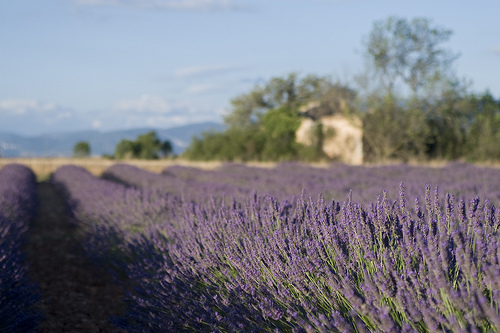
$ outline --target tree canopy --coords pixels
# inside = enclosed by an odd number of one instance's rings
[[[453,31],[433,25],[431,20],[426,18],[415,18],[410,21],[404,18],[390,17],[385,20],[375,22],[365,44],[365,55],[376,79],[382,84],[387,93],[393,93],[397,84],[404,84],[416,95],[421,89],[447,77],[450,73],[451,63],[459,56],[445,49],[442,44],[448,41]]]
[[[84,141],[80,141],[75,144],[73,150],[73,156],[76,157],[86,157],[90,156],[91,150],[90,145],[88,142]]]
[[[325,105],[334,106],[341,99],[349,103],[352,103],[356,95],[354,90],[338,82],[333,82],[328,76],[320,76],[311,74],[301,78],[297,73],[291,73],[284,77],[272,77],[269,82],[262,86],[257,85],[248,93],[240,95],[231,100],[231,109],[224,118],[225,124],[231,127],[243,127],[258,124],[264,115],[270,110],[285,107],[296,110],[312,101],[321,103]]]
[[[332,80],[328,77],[313,75],[309,75],[301,77],[296,73],[291,73],[284,77],[273,77],[266,84],[255,86],[250,92],[238,96],[231,100],[232,108],[224,119],[228,129],[222,133],[204,133],[202,138],[193,138],[193,142],[183,155],[187,158],[201,160],[239,160],[280,161],[285,160],[310,159],[317,156],[317,147],[309,149],[297,143],[295,136],[301,122],[299,109],[313,102],[327,113],[343,112],[350,109],[345,105],[352,106],[356,96],[355,91],[346,86]]]
[[[248,92],[237,96],[231,100],[231,108],[223,120],[229,129],[221,133],[204,133],[202,138],[195,138],[184,156],[191,159],[211,160],[288,160],[292,159],[313,160],[326,157],[322,152],[326,131],[318,119],[339,112],[361,118],[363,134],[363,157],[366,162],[378,162],[396,159],[405,161],[437,159],[444,160],[467,159],[473,161],[483,161],[500,158],[500,102],[488,92],[481,94],[471,93],[466,80],[457,78],[452,66],[458,55],[445,47],[454,32],[437,25],[427,18],[414,18],[410,20],[393,16],[374,23],[368,37],[363,44],[363,52],[367,65],[364,71],[356,77],[357,89],[353,89],[353,85],[334,82],[327,76],[289,74],[283,77],[274,77],[264,84],[255,86]],[[314,120],[312,147],[306,147],[296,142],[295,134],[301,122],[302,115]]]
[[[367,40],[364,44],[364,54],[367,60],[367,67],[364,74],[373,88],[362,99],[363,112],[364,150],[366,159],[376,161],[391,159],[417,159],[438,158],[455,159],[462,156],[467,133],[467,124],[470,120],[470,113],[464,108],[469,97],[465,84],[456,78],[452,69],[452,63],[459,56],[443,47],[452,35],[452,31],[435,25],[428,18],[415,18],[411,20],[395,17],[390,17],[385,20],[375,22]]]
[[[172,151],[172,146],[169,140],[161,141],[154,130],[145,134],[139,135],[135,141],[124,139],[118,143],[115,149],[114,157],[118,159],[156,159],[168,156]]]

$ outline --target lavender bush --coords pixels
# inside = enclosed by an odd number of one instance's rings
[[[122,164],[117,164],[108,168],[103,174],[103,178],[115,181],[123,184],[129,187],[139,188],[157,192],[168,193],[175,195],[184,201],[194,201],[199,202],[207,200],[211,197],[220,200],[222,196],[225,198],[230,198],[234,197],[243,198],[251,194],[254,190],[248,187],[239,186],[235,183],[218,181],[212,181],[208,178],[201,181],[195,180],[188,177],[178,177],[167,172],[163,172],[162,176],[130,165]]]
[[[78,223],[87,235],[85,247],[90,255],[111,250],[121,246],[134,237],[135,234],[143,232],[148,228],[164,222],[171,210],[180,205],[177,197],[161,192],[136,189],[119,183],[97,178],[81,167],[68,165],[58,168],[50,180],[63,192],[74,223]]]
[[[25,234],[28,228],[29,221],[36,215],[36,183],[34,174],[30,169],[24,166],[15,164],[9,164],[0,169],[0,332],[28,332],[35,331],[41,314],[32,307],[39,296],[37,287],[28,281],[26,274],[26,266],[22,250]]]
[[[326,168],[317,168],[302,164],[294,163],[282,163],[271,169],[264,169],[237,164],[228,163],[216,170],[200,170],[192,167],[172,166],[165,169],[162,173],[170,179],[179,179],[202,183],[229,184],[250,192],[255,191],[262,194],[269,194],[280,198],[296,196],[305,188],[310,195],[321,193],[328,200],[346,198],[349,191],[353,190],[356,200],[367,205],[380,195],[382,189],[388,190],[389,200],[398,200],[398,187],[401,182],[405,183],[408,198],[424,197],[425,183],[438,184],[444,193],[451,193],[458,199],[464,199],[472,198],[478,195],[496,202],[500,201],[500,171],[494,168],[480,167],[463,163],[452,163],[440,168],[434,168],[404,165],[365,167],[334,164]],[[160,185],[160,181],[152,182]]]
[[[229,178],[230,172],[200,172],[211,175],[206,181],[179,175],[191,170],[168,170],[168,175],[157,175],[122,166],[109,170],[115,180],[131,184],[134,188],[93,177],[81,169],[66,166],[55,172],[54,180],[65,186],[73,201],[75,218],[89,226],[90,234],[105,230],[108,246],[93,247],[93,255],[103,258],[111,257],[136,287],[129,294],[129,311],[123,318],[115,318],[116,325],[135,332],[200,331],[349,332],[354,331],[389,332],[423,332],[498,331],[500,327],[498,308],[499,286],[499,233],[500,213],[488,199],[479,199],[478,194],[497,202],[499,193],[492,185],[498,178],[498,171],[463,165],[452,165],[444,169],[428,169],[430,180],[441,176],[446,188],[453,194],[439,195],[439,187],[423,184],[420,199],[408,203],[409,191],[401,182],[395,194],[380,190],[373,203],[366,204],[352,198],[359,192],[350,192],[343,203],[326,200],[313,185],[313,199],[304,194],[289,196],[301,173],[312,184],[330,185],[327,172],[314,170],[288,163],[279,167],[281,176],[292,175],[273,196],[246,195],[230,201],[207,197],[207,184]],[[389,167],[374,170],[379,183],[385,174],[398,172],[418,179],[425,177],[423,168]],[[342,166],[337,171],[362,183],[367,169]],[[260,175],[252,169],[252,180],[269,179],[275,171],[262,170]],[[450,170],[455,172],[456,183],[477,181],[476,186],[457,188]],[[245,178],[232,187],[244,194]],[[182,188],[180,180],[189,181],[190,189]],[[492,175],[488,184],[477,179]],[[476,189],[476,193],[466,201],[462,199]],[[167,188],[169,181],[178,185]],[[264,186],[270,180],[256,183]],[[172,192],[161,194],[161,188]],[[406,179],[414,187],[416,183]]]

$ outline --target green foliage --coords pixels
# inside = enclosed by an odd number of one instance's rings
[[[228,128],[224,133],[204,133],[201,139],[195,138],[183,157],[196,160],[257,161],[301,160],[312,161],[328,158],[323,151],[323,142],[333,134],[319,122],[322,117],[338,113],[360,117],[363,124],[363,152],[365,161],[376,162],[391,160],[426,160],[430,159],[453,160],[466,158],[471,161],[500,160],[500,103],[488,93],[479,96],[469,93],[467,84],[455,78],[451,66],[458,56],[442,46],[452,37],[452,31],[435,25],[431,20],[424,18],[407,19],[395,17],[390,17],[385,20],[375,22],[364,46],[368,66],[364,74],[357,77],[360,90],[362,94],[346,85],[334,83],[327,77],[311,75],[300,78],[298,74],[292,73],[284,77],[275,77],[265,84],[256,86],[248,93],[240,95],[231,100],[231,111],[223,118]],[[300,124],[300,112],[306,105],[308,110],[303,114],[317,122],[311,131],[311,145],[307,147],[295,142],[295,134]],[[127,143],[123,143],[125,151],[130,151]]]
[[[371,101],[372,109],[364,115],[363,121],[365,160],[370,161],[382,161],[390,159],[398,159],[402,160],[415,159],[421,160],[434,159],[449,160],[466,159],[470,161],[491,161],[500,160],[500,101],[494,99],[492,95],[487,92],[481,95],[469,94],[454,88],[443,93],[440,99],[433,101],[418,99],[409,100],[385,98],[377,104]]]
[[[367,111],[364,115],[363,120],[365,160],[380,161],[391,159],[457,159],[464,155],[470,120],[470,109],[465,85],[458,81],[451,72],[451,64],[458,57],[440,46],[452,36],[452,31],[439,27],[433,26],[430,20],[423,18],[417,18],[410,21],[392,16],[384,21],[375,22],[366,44],[365,54],[369,64],[366,77],[370,77],[377,86],[361,102]],[[409,91],[410,95],[406,97],[395,93]]]
[[[139,147],[137,143],[133,141],[125,139],[124,139],[119,142],[115,148],[114,157],[118,159],[130,159],[136,157],[138,154]]]
[[[251,125],[244,127],[232,127],[222,133],[204,133],[201,139],[193,138],[192,144],[185,152],[183,156],[189,159],[196,160],[252,161],[267,161],[290,160],[298,159],[300,150],[304,148],[295,141],[295,133],[300,124],[300,119],[296,111],[290,108],[284,107],[271,110],[262,116],[259,125]]]
[[[430,102],[426,101],[420,101],[420,109],[426,110],[426,118],[430,131],[427,154],[431,158],[435,158],[453,160],[464,156],[465,152],[465,145],[470,126],[470,121],[473,116],[473,111],[470,107],[469,98],[464,88],[456,85],[451,85],[449,88],[441,92],[440,98]]]
[[[299,108],[313,102],[318,105],[318,112],[322,115],[352,110],[356,93],[348,87],[339,83],[334,83],[327,77],[311,75],[300,78],[295,72],[283,78],[277,77],[273,78],[263,86],[255,86],[249,93],[238,96],[231,101],[232,109],[224,118],[228,128],[224,133],[204,133],[201,139],[194,137],[190,146],[182,156],[194,160],[205,160],[248,161],[255,160],[260,161],[303,160],[314,160],[325,155],[316,151],[318,145],[311,147],[306,147],[295,142],[295,134],[301,123]],[[322,137],[318,140],[322,143]]]
[[[76,143],[73,149],[73,156],[76,157],[86,157],[90,156],[91,151],[89,142],[81,141]]]
[[[446,76],[452,62],[458,57],[440,46],[452,36],[452,31],[434,26],[428,18],[416,18],[410,21],[402,18],[390,17],[386,20],[375,22],[366,43],[366,49],[365,53],[376,77],[385,88],[387,93],[393,94],[395,86],[400,83],[407,85],[413,94],[417,94],[421,88],[431,85],[436,81]]]
[[[333,111],[337,111],[345,105],[339,105],[342,103],[352,104],[356,95],[355,91],[346,86],[339,83],[333,83],[328,77],[324,77],[313,75],[308,75],[300,79],[296,73],[291,73],[285,78],[276,77],[272,78],[268,83],[263,86],[255,86],[249,93],[240,95],[231,100],[232,109],[224,118],[225,123],[230,127],[246,127],[260,123],[262,117],[270,110],[285,107],[297,110],[301,106],[307,105],[310,101],[318,102]]]
[[[467,140],[465,157],[473,161],[485,161],[500,160],[500,100],[495,100],[488,91],[481,96],[473,96],[469,99],[470,109],[474,110],[475,114],[472,121],[470,131]]]
[[[261,155],[261,160],[291,160],[296,158],[297,152],[297,144],[295,141],[295,133],[300,125],[300,120],[297,114],[297,112],[290,108],[283,107],[277,109],[271,110],[265,114],[262,120],[262,126],[261,128],[262,136],[266,138]]]
[[[310,134],[310,143],[311,141],[310,149],[301,152],[301,155],[305,160],[312,161],[318,160],[323,158],[327,155],[323,151],[323,146],[325,138],[329,137],[334,136],[334,131],[331,127],[329,130],[330,133],[325,133],[324,127],[321,122],[316,122],[312,128]]]
[[[156,159],[167,156],[172,152],[172,145],[168,140],[163,142],[158,138],[156,132],[153,131],[142,135],[139,135],[135,141],[124,139],[118,143],[115,149],[114,157],[118,159]]]
[[[159,157],[166,157],[172,153],[173,151],[173,147],[170,141],[166,140],[167,141],[162,142],[158,153],[159,155]]]
[[[398,101],[390,96],[388,96],[383,99],[369,112],[364,116],[363,123],[363,130],[365,155],[365,159],[369,161],[384,161],[390,159],[398,159],[407,160],[413,156],[418,156],[422,157],[425,153],[430,131],[424,115],[418,108],[406,108],[398,104]]]
[[[260,150],[258,140],[257,132],[256,128],[250,127],[239,130],[231,129],[224,132],[207,132],[203,134],[201,139],[195,137],[190,145],[183,155],[186,158],[193,160],[222,160],[227,161],[242,160],[240,161],[256,160]]]

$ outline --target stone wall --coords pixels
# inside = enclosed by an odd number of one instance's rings
[[[334,114],[336,115],[324,116],[315,121],[310,118],[305,117],[296,133],[296,141],[308,146],[312,145],[313,141],[313,130],[319,121],[322,125],[322,129],[324,134],[324,138],[322,148],[326,155],[335,160],[348,164],[358,165],[363,163],[363,148],[362,141],[363,137],[362,124],[359,118],[348,118],[340,114]]]

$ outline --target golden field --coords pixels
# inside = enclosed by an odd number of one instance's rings
[[[0,158],[0,168],[7,164],[16,163],[25,165],[32,169],[39,179],[44,179],[49,177],[55,170],[61,166],[70,164],[80,166],[86,169],[93,174],[99,176],[109,167],[115,164],[124,163],[136,166],[146,170],[159,173],[165,168],[172,165],[183,165],[206,169],[214,169],[222,164],[219,162],[206,162],[200,163],[176,160],[122,160],[118,161],[114,160],[99,158]]]

